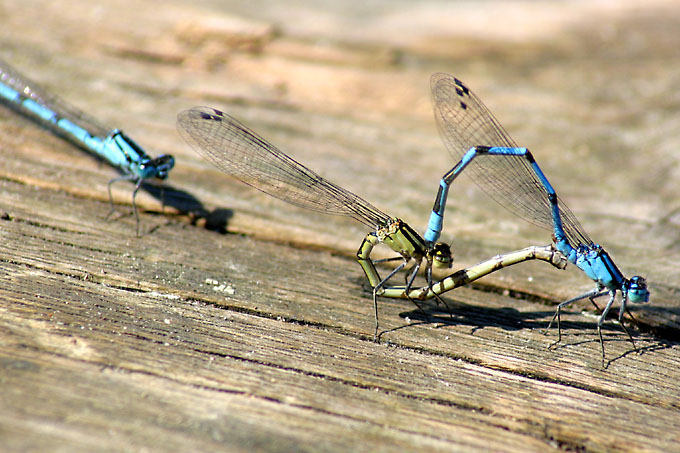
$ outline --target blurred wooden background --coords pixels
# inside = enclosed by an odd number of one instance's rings
[[[132,450],[327,451],[468,450],[525,451],[678,451],[679,288],[680,228],[680,90],[680,11],[673,1],[461,2],[234,2],[28,1],[0,2],[0,57],[102,122],[123,129],[153,154],[172,153],[178,161],[165,190],[167,206],[162,210],[159,187],[149,186],[138,198],[145,235],[135,238],[129,184],[114,185],[117,214],[109,221],[106,185],[116,171],[0,105],[0,345],[0,451]],[[440,176],[454,164],[437,135],[430,104],[429,75],[438,71],[453,73],[473,88],[520,145],[530,147],[549,178],[592,237],[607,248],[626,275],[646,275],[653,295],[649,304],[630,307],[639,323],[631,326],[642,354],[633,353],[625,335],[611,321],[604,330],[610,367],[601,369],[594,314],[587,302],[565,314],[563,344],[548,350],[557,332],[542,333],[557,303],[592,288],[592,282],[572,266],[561,273],[542,262],[515,266],[445,296],[454,311],[452,320],[433,309],[426,319],[404,301],[381,301],[382,344],[372,343],[373,307],[354,255],[367,230],[350,220],[312,213],[284,204],[224,176],[192,151],[174,130],[177,111],[204,104],[227,111],[306,165],[417,228],[425,228]],[[453,241],[457,267],[473,264],[501,252],[550,242],[550,235],[510,215],[464,177],[450,197],[443,239]]]

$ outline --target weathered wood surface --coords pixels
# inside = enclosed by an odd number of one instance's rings
[[[114,186],[118,213],[109,221],[106,185],[114,170],[0,107],[0,272],[0,442],[4,451],[143,450],[311,450],[678,451],[680,410],[678,328],[679,133],[677,83],[680,78],[677,39],[680,11],[670,2],[647,2],[643,11],[630,3],[482,3],[353,4],[337,7],[194,3],[70,2],[68,11],[59,2],[34,1],[17,10],[12,2],[0,2],[0,55],[77,106],[126,131],[146,147],[177,156],[163,213],[154,188],[140,195],[144,236],[136,239],[127,185]],[[542,334],[557,302],[590,288],[590,282],[574,268],[560,272],[542,263],[530,263],[489,276],[476,289],[462,288],[446,296],[453,319],[429,307],[431,318],[425,320],[406,301],[381,301],[382,344],[372,342],[372,304],[353,256],[366,230],[347,219],[325,217],[290,207],[224,177],[182,143],[173,127],[177,111],[202,103],[229,111],[308,166],[415,226],[424,226],[440,175],[452,164],[433,127],[428,88],[430,72],[453,72],[471,85],[520,143],[531,147],[555,186],[593,236],[608,248],[626,275],[647,275],[653,292],[650,304],[631,308],[641,327],[633,332],[642,354],[633,353],[624,334],[611,323],[604,330],[610,366],[602,370],[593,314],[566,313],[563,344],[548,350],[556,333]],[[453,239],[458,265],[471,264],[503,251],[549,241],[549,235],[511,217],[465,179],[450,200],[444,237]]]

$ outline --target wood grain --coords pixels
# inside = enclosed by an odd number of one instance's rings
[[[116,212],[110,217],[105,183],[117,174],[109,167],[0,106],[0,437],[4,451],[211,451],[678,451],[680,394],[675,383],[680,366],[678,290],[677,101],[673,96],[679,72],[674,35],[680,16],[667,2],[652,2],[642,11],[623,1],[618,8],[548,4],[504,3],[495,14],[472,6],[451,10],[447,3],[420,2],[408,7],[366,5],[361,18],[350,7],[325,9],[310,4],[250,9],[237,2],[123,6],[107,2],[71,2],[78,15],[37,0],[19,11],[0,2],[6,25],[0,33],[1,56],[78,107],[125,131],[154,153],[172,153],[179,161],[164,192],[151,185],[139,197],[144,235],[135,238],[129,184],[114,185]],[[645,274],[651,283],[651,303],[632,307],[637,354],[613,321],[603,328],[609,366],[602,370],[593,309],[584,303],[563,315],[563,342],[555,346],[556,332],[542,333],[558,302],[590,288],[591,282],[573,267],[561,272],[544,263],[524,263],[445,295],[452,316],[428,303],[425,316],[404,300],[380,300],[381,344],[373,343],[373,306],[354,255],[366,231],[350,220],[311,213],[281,203],[229,179],[195,155],[173,130],[176,112],[194,105],[211,105],[230,112],[306,165],[413,225],[423,227],[439,177],[451,165],[430,118],[428,74],[441,70],[456,73],[475,89],[519,142],[528,144],[558,190],[594,238],[606,246],[626,275]],[[450,201],[444,237],[453,241],[457,267],[473,264],[501,252],[550,241],[550,236],[508,215],[466,180]],[[472,26],[478,18],[515,24],[483,37]],[[40,11],[43,24],[30,22]]]

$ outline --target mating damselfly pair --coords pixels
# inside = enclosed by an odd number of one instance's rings
[[[508,266],[530,260],[544,260],[558,268],[565,268],[568,261],[573,263],[596,283],[595,289],[558,305],[553,321],[557,320],[558,342],[561,338],[560,313],[564,307],[578,300],[609,295],[609,299],[596,323],[604,361],[605,355],[601,327],[614,302],[617,291],[622,293],[618,322],[633,342],[632,337],[621,322],[628,302],[646,302],[650,296],[643,277],[625,278],[606,251],[590,239],[571,212],[559,198],[529,151],[518,147],[494,117],[470,89],[458,79],[445,74],[436,74],[431,78],[435,115],[441,136],[450,153],[458,163],[442,177],[426,232],[423,237],[402,220],[385,214],[360,197],[332,183],[295,161],[232,117],[216,109],[199,107],[180,113],[178,119],[180,133],[201,154],[223,171],[268,194],[298,206],[326,213],[352,217],[372,229],[357,251],[357,257],[373,289],[376,338],[378,333],[378,297],[404,298],[415,302],[433,297],[442,303],[441,294]],[[109,129],[26,78],[4,61],[0,60],[0,100],[59,135],[103,158],[121,171],[122,176],[110,180],[108,190],[111,204],[111,183],[120,180],[130,180],[136,183],[132,199],[139,234],[139,220],[135,197],[143,181],[152,178],[165,179],[174,165],[174,158],[168,154],[152,158],[135,142],[117,129]],[[438,242],[442,229],[447,197],[451,184],[464,170],[493,198],[514,213],[537,225],[553,231],[555,241],[548,246],[528,248],[497,256],[435,282],[432,278],[432,268],[450,268],[453,258],[449,244]],[[401,263],[384,278],[380,276],[370,255],[374,247],[382,242],[397,253]],[[412,263],[403,285],[390,285],[391,278]],[[427,286],[413,287],[423,263]]]
[[[564,268],[569,260],[595,282],[595,289],[559,304],[551,323],[557,319],[558,343],[561,338],[560,314],[563,308],[578,300],[595,298],[605,295],[610,296],[596,323],[604,366],[605,352],[601,327],[619,291],[622,295],[618,322],[636,347],[633,338],[621,321],[629,302],[648,302],[649,296],[645,279],[638,276],[627,279],[616,266],[607,252],[589,238],[575,217],[558,196],[527,148],[519,148],[481,101],[463,82],[447,74],[434,74],[431,79],[435,116],[442,139],[457,164],[443,176],[426,231],[423,237],[402,220],[387,215],[360,197],[331,182],[294,160],[234,118],[219,110],[207,107],[196,107],[178,114],[178,128],[182,136],[204,157],[226,173],[263,192],[294,205],[321,212],[351,217],[372,229],[359,248],[357,257],[373,289],[376,338],[378,334],[378,297],[406,298],[418,305],[417,301],[434,297],[441,302],[441,294],[507,266],[534,259],[546,261],[558,268]],[[438,241],[441,234],[447,197],[452,183],[464,170],[493,198],[518,216],[553,232],[554,240],[549,246],[529,248],[494,257],[468,269],[464,269],[436,282],[432,280],[432,268],[450,268],[453,258],[449,244]],[[384,278],[380,276],[370,255],[374,247],[382,242],[396,252],[401,263]],[[389,280],[413,261],[406,273],[404,286],[391,285]],[[423,264],[427,286],[414,288],[415,279]]]

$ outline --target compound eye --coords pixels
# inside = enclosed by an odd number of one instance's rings
[[[453,258],[451,250],[449,245],[444,243],[437,243],[433,248],[433,266],[436,268],[450,268],[453,262]]]
[[[628,291],[628,298],[631,302],[638,303],[644,303],[649,301],[649,292],[647,288],[646,280],[642,277],[638,276],[633,276],[630,280]]]

